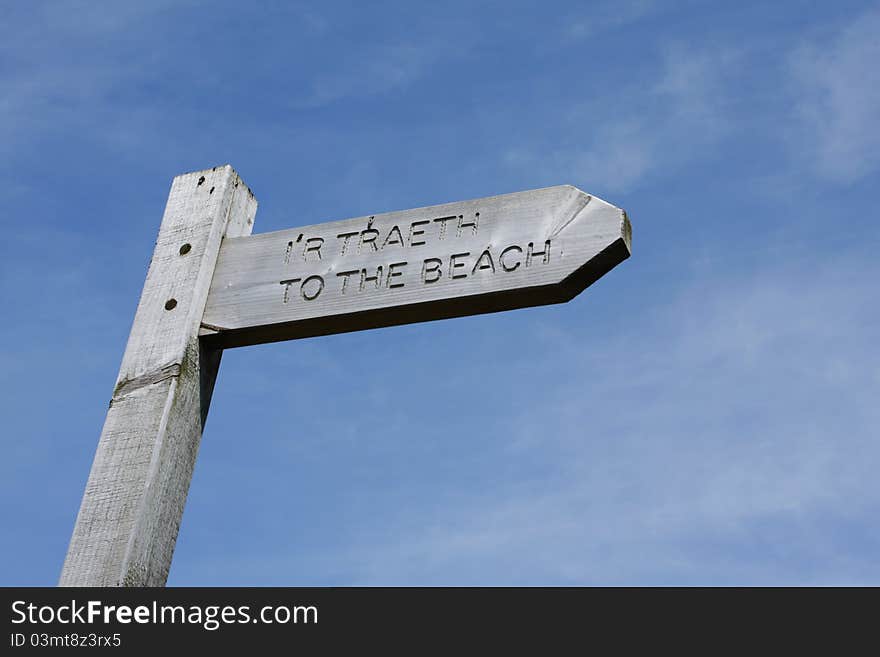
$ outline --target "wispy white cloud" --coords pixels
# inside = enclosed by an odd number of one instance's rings
[[[536,479],[496,480],[484,492],[455,496],[433,515],[402,513],[393,543],[380,536],[362,536],[356,554],[314,558],[329,578],[334,560],[356,570],[345,575],[360,583],[683,583],[860,583],[880,581],[880,571],[866,553],[847,553],[848,538],[833,528],[875,514],[880,498],[873,483],[880,460],[875,428],[880,425],[880,358],[872,345],[880,321],[870,281],[880,273],[870,261],[856,258],[848,267],[811,272],[805,263],[767,269],[734,279],[694,285],[665,307],[655,305],[629,333],[597,346],[548,326],[538,334],[543,366],[529,362],[530,376],[545,382],[504,426],[513,462],[545,462],[552,473]]]
[[[612,30],[638,21],[648,16],[658,10],[658,3],[653,0],[618,0],[613,2],[590,3],[588,10],[567,18],[564,28],[564,36],[569,40],[582,40],[603,31]]]
[[[799,46],[791,56],[790,67],[796,86],[796,113],[800,128],[791,142],[797,156],[809,170],[829,181],[846,184],[854,182],[876,171],[880,163],[880,40],[880,12],[875,10],[859,16],[843,28]]]
[[[535,144],[510,149],[505,158],[508,165],[546,171],[548,179],[576,181],[601,194],[601,189],[615,192],[631,190],[649,177],[672,172],[693,161],[713,154],[712,148],[734,128],[735,122],[729,108],[734,89],[731,80],[742,73],[744,53],[730,48],[701,48],[672,42],[662,48],[657,63],[648,63],[638,79],[622,80],[615,94],[599,93],[596,100],[583,103],[565,115],[563,139],[554,131],[555,145],[544,147]]]
[[[149,22],[174,8],[178,10],[188,4],[166,1],[145,4],[131,3],[75,2],[71,0],[20,6],[8,14],[0,27],[0,57],[10,64],[2,73],[0,88],[0,154],[11,160],[27,150],[34,142],[52,134],[74,134],[128,145],[134,135],[140,135],[139,122],[150,114],[148,108],[141,106],[121,107],[107,101],[122,88],[149,76],[150,66],[159,50],[151,46]]]
[[[351,56],[343,60],[337,70],[317,73],[311,83],[310,88],[302,97],[294,98],[291,103],[293,107],[306,109],[319,108],[343,99],[371,97],[404,87],[416,80],[448,49],[439,45],[403,43],[385,44],[361,51],[352,51]]]

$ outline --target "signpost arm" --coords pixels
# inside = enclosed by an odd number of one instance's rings
[[[59,582],[63,586],[163,586],[166,581],[221,354],[201,344],[198,334],[222,239],[250,235],[258,201],[229,165],[176,176],[173,182],[153,254]]]

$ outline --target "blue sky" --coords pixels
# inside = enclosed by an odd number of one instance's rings
[[[0,244],[0,413],[0,506],[3,523],[0,585],[56,584],[173,175],[229,162],[261,201],[254,232],[566,183],[627,209],[633,223],[633,256],[569,304],[233,350],[225,353],[169,579],[170,585],[880,584],[880,372],[876,193],[880,175],[880,4],[863,2],[718,2],[474,3],[4,2],[0,36],[0,193],[4,237]]]

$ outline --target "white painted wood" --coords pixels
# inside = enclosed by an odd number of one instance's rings
[[[229,165],[178,176],[173,182],[157,240],[60,579],[61,586],[162,586],[166,581],[221,353],[207,348],[198,341],[199,329],[222,238],[249,235],[257,208],[256,198]]]
[[[202,332],[209,344],[228,347],[503,310],[567,301],[630,255],[631,228],[623,210],[568,185],[548,188],[364,217],[227,240],[221,248],[204,315]]]

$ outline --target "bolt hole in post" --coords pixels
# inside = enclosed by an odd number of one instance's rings
[[[187,243],[185,243],[179,248],[179,253],[181,256],[185,255],[189,253],[191,249],[191,244]]]
[[[166,302],[164,306],[165,310],[168,311],[172,310],[177,306],[177,302],[176,299],[172,298],[167,301]]]

